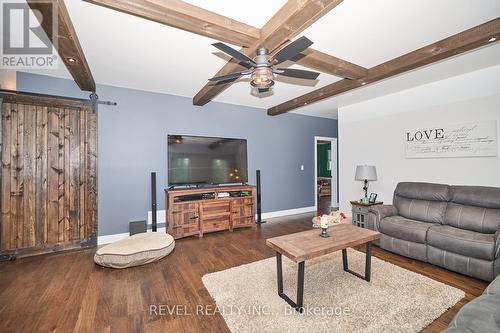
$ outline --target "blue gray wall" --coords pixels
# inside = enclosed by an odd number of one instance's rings
[[[337,137],[337,121],[321,118],[292,114],[271,117],[262,109],[212,102],[202,107],[193,106],[190,98],[103,85],[98,85],[97,92],[100,99],[118,102],[118,106],[99,106],[98,123],[98,159],[99,235],[127,232],[129,221],[146,219],[147,212],[150,208],[150,171],[157,171],[159,209],[164,209],[164,190],[167,185],[167,155],[166,142],[167,134],[185,134],[241,138],[248,139],[248,158],[249,184],[255,184],[255,169],[262,169],[263,212],[314,206],[314,136]],[[18,72],[17,77],[17,90],[48,94],[87,98],[89,93],[82,93],[73,81],[45,76]],[[300,170],[301,163],[305,166],[305,171]]]

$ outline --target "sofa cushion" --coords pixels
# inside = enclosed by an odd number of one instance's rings
[[[449,333],[456,332],[472,332],[491,333],[500,331],[500,297],[487,295],[483,295],[463,306],[454,318],[445,332]]]
[[[485,289],[484,294],[489,295],[498,295],[496,296],[500,297],[500,274],[499,277],[498,275],[494,281],[489,284],[487,288]]]
[[[413,199],[397,196],[394,199],[394,206],[397,206],[398,214],[406,218],[416,220],[433,223],[443,223],[446,210],[447,203],[443,202],[424,200]]]
[[[495,239],[494,234],[485,234],[472,231],[455,228],[447,225],[434,225],[428,230],[427,237],[427,243],[432,246],[443,250],[471,257],[487,260],[494,260],[495,244]]]
[[[437,184],[416,182],[403,182],[398,184],[395,190],[393,202],[398,211],[398,215],[411,219],[427,222],[438,223],[443,223],[447,203],[450,198],[448,185]]]
[[[485,233],[494,233],[500,229],[500,188],[473,186],[450,186],[450,201],[446,211],[444,223],[459,228]]]
[[[419,182],[400,182],[396,187],[394,194],[396,196],[400,196],[408,198],[415,199],[433,201],[449,201],[450,197],[449,189],[450,185]]]
[[[494,187],[470,186],[450,186],[450,201],[460,204],[472,206],[475,206],[493,209],[500,209],[500,188]]]
[[[443,224],[446,224],[457,228],[486,233],[494,233],[500,229],[500,209],[493,209],[481,207],[465,205],[456,203],[450,202],[447,207]]]
[[[392,217],[387,217],[381,220],[379,224],[379,231],[389,236],[400,239],[412,242],[421,243],[425,243],[427,231],[431,226],[436,224],[417,221],[410,219],[405,218],[401,216],[390,216]]]

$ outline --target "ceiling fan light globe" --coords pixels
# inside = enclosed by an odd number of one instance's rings
[[[251,85],[258,88],[268,88],[274,85],[274,75],[271,68],[265,67],[260,67],[262,68],[257,68],[252,72],[251,77]]]

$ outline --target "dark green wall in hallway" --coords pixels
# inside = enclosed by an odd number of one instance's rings
[[[319,144],[318,142],[317,147],[317,157],[318,161],[317,166],[317,173],[318,177],[331,177],[331,170],[328,170],[328,150],[331,150],[331,143],[325,144]]]

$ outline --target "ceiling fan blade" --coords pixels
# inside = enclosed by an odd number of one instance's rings
[[[299,78],[304,79],[315,80],[320,74],[321,73],[310,71],[297,69],[287,68],[278,68],[274,70],[274,73],[285,76]]]
[[[248,71],[241,71],[239,72],[235,72],[220,76],[214,77],[209,79],[209,81],[224,81],[238,78],[244,75],[252,73]]]
[[[220,50],[225,53],[242,62],[249,65],[254,67],[258,65],[253,61],[253,60],[244,54],[230,47],[223,43],[219,42],[213,44],[212,45]]]
[[[292,42],[279,51],[274,57],[275,64],[278,64],[290,59],[309,47],[314,43],[304,36],[303,36],[298,39]]]

